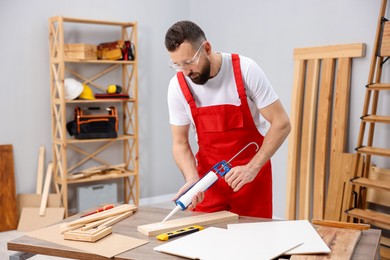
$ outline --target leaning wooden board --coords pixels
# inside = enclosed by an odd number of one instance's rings
[[[12,230],[16,229],[18,221],[17,215],[16,192],[14,172],[13,147],[12,145],[0,145],[0,203],[1,207],[0,214],[0,231]]]
[[[361,236],[361,230],[356,230],[340,228],[325,226],[315,226],[318,233],[331,250],[330,254],[322,255],[295,255],[291,256],[290,260],[301,260],[324,259],[351,259],[354,252],[356,246]]]
[[[239,216],[234,213],[226,211],[218,211],[220,212],[208,213],[202,214],[183,218],[170,220],[163,222],[158,222],[150,224],[138,226],[137,229],[139,232],[147,236],[155,236],[159,234],[188,226],[195,225],[210,225],[218,223],[225,222],[233,220],[237,220]]]

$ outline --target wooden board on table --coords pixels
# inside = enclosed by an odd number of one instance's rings
[[[108,236],[93,243],[86,243],[78,241],[64,240],[60,230],[60,224],[54,225],[44,228],[36,230],[32,232],[25,234],[28,236],[51,242],[57,244],[80,250],[109,258],[124,252],[148,243],[148,241],[143,240],[121,235],[113,233]]]
[[[17,226],[18,217],[17,215],[16,192],[14,171],[13,149],[12,145],[0,145],[0,203],[1,207],[0,214],[0,231],[14,230]]]
[[[138,226],[137,229],[139,232],[147,236],[155,236],[161,233],[167,232],[188,226],[195,225],[209,225],[232,220],[237,220],[239,216],[234,213],[226,211],[220,211],[218,212],[201,214],[183,218],[170,220],[169,221],[152,223],[150,224]]]
[[[300,260],[323,259],[350,259],[353,254],[355,248],[361,236],[361,230],[357,230],[338,228],[326,226],[317,226],[316,229],[318,233],[331,250],[330,254],[324,255],[292,255],[290,259],[293,260]]]

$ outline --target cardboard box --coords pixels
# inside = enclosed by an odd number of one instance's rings
[[[118,198],[117,197],[117,183],[110,183],[108,184],[102,184],[94,185],[79,187],[77,189],[77,204],[79,212],[93,208],[99,206],[103,204],[113,204],[117,203]]]
[[[97,58],[97,46],[95,45],[81,43],[79,44],[65,44],[64,49],[64,54],[66,59],[83,60],[96,60]]]

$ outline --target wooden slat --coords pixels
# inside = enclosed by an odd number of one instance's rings
[[[321,70],[321,76],[319,90],[319,97],[318,103],[317,118],[315,148],[314,180],[313,195],[313,218],[319,219],[323,218],[325,197],[326,166],[328,157],[327,154],[330,137],[329,129],[331,118],[331,104],[334,80],[335,59],[326,59],[322,61]]]
[[[361,43],[356,43],[352,44],[346,44],[326,46],[309,47],[303,48],[298,48],[294,49],[294,59],[298,60],[307,59],[323,59],[330,58],[361,57],[365,56],[365,44]]]
[[[305,77],[306,63],[305,61],[295,61],[294,70],[294,81],[293,86],[291,112],[290,119],[292,127],[289,135],[288,146],[287,179],[287,210],[286,219],[291,220],[296,219],[296,212],[297,190],[298,169],[298,165],[297,163],[299,155],[300,147],[301,133],[302,109]]]
[[[365,146],[367,147],[362,147],[357,149],[358,152],[361,153],[365,154],[381,156],[385,156],[390,157],[390,149],[381,148],[373,147]]]
[[[320,60],[308,60],[306,79],[306,87],[304,99],[304,105],[302,129],[301,158],[300,162],[301,166],[299,188],[299,202],[298,219],[309,219],[311,190],[312,174],[314,167],[314,149],[315,127],[315,123],[316,113],[315,108],[317,104],[318,82],[319,78]]]
[[[36,190],[36,194],[42,194],[43,184],[44,163],[45,159],[45,147],[43,146],[41,146],[39,150],[38,162],[37,177]]]
[[[170,231],[188,226],[195,225],[209,225],[224,222],[236,220],[238,219],[238,215],[231,212],[225,211],[221,211],[217,212],[211,213],[206,213],[183,218],[170,220],[163,222],[158,222],[150,224],[138,226],[137,229],[139,232],[147,236],[154,236],[165,232]]]
[[[370,210],[364,210],[355,208],[355,209],[350,210],[346,213],[349,215],[360,219],[365,219],[373,221],[375,221],[386,224],[390,223],[390,215],[385,214],[378,212]]]
[[[341,215],[344,195],[346,187],[346,184],[349,180],[351,175],[353,175],[354,168],[353,168],[357,158],[357,154],[350,154],[346,153],[334,152],[331,157],[330,168],[329,182],[328,184],[327,195],[324,219],[328,220],[339,221],[341,220]]]
[[[337,221],[333,221],[318,219],[313,219],[312,222],[313,225],[317,225],[334,227],[341,228],[349,229],[362,230],[368,230],[370,229],[370,225],[366,224],[355,223],[343,222]]]
[[[341,211],[340,221],[346,222],[350,220],[349,216],[345,212],[350,209],[353,205],[353,191],[354,193],[356,187],[352,185],[348,185],[346,182],[343,197]],[[350,174],[349,179],[356,178],[354,177],[361,176],[363,173],[363,169],[365,164],[364,159],[363,157],[359,157],[357,154],[352,163],[353,167],[350,172]]]
[[[352,60],[348,58],[340,58],[338,62],[337,76],[335,84],[335,89],[334,106],[332,119],[332,130],[331,151],[345,152],[346,143],[346,139],[348,127],[349,102],[350,92],[350,84]]]

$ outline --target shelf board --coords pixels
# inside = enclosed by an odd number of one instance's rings
[[[117,26],[130,27],[134,26],[138,23],[134,22],[121,22],[105,21],[99,20],[83,19],[67,17],[56,16],[49,19],[52,21],[59,21],[62,17],[63,22],[74,23],[78,23],[93,24],[102,25]]]
[[[131,139],[135,139],[135,136],[133,135],[120,135],[116,138],[107,138],[89,139],[80,139],[70,138],[66,139],[66,143],[68,144],[83,143],[92,143],[99,142],[116,141],[127,140]]]
[[[85,64],[86,63],[103,64],[121,64],[134,65],[135,63],[135,61],[133,60],[84,60],[68,59],[64,58],[63,60],[68,63],[81,63]]]
[[[132,98],[127,99],[123,99],[105,98],[103,99],[101,98],[97,99],[91,100],[72,100],[66,101],[67,104],[76,103],[76,104],[89,103],[119,103],[132,102],[136,102],[136,99]]]
[[[61,178],[57,178],[55,179],[56,183],[60,184],[61,185],[69,184],[84,183],[92,182],[96,181],[107,180],[123,178],[138,175],[133,171],[126,171],[125,173],[117,174],[97,174],[86,178],[74,179],[75,180],[70,179],[62,180]]]

